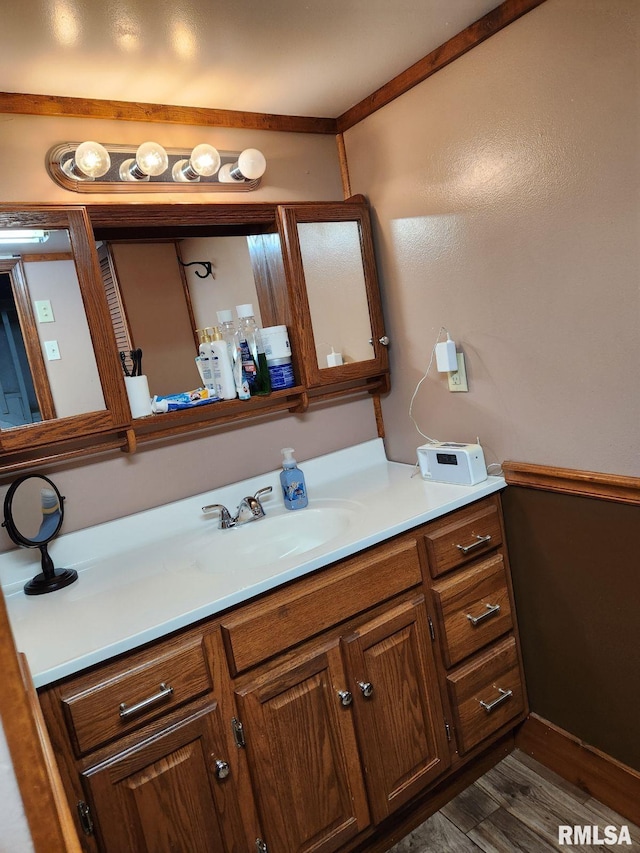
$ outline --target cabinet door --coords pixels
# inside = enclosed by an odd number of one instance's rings
[[[344,688],[345,679],[337,639],[333,645],[318,652],[303,663],[236,692],[245,730],[249,761],[268,849],[280,853],[329,853],[337,849],[367,826],[369,821],[364,786],[349,707],[342,706],[338,691]]]
[[[419,595],[415,599],[399,604],[342,640],[348,672],[348,689],[352,692],[358,739],[364,763],[367,788],[374,821],[379,822],[421,790],[445,770],[450,762],[443,713],[423,596]]]
[[[305,383],[311,387],[388,373],[387,339],[385,334],[368,207],[364,203],[354,202],[339,204],[289,205],[279,207],[282,253],[291,296],[293,315],[286,320],[303,366]],[[341,354],[343,362],[334,367],[327,357],[334,351]]]
[[[247,849],[233,789],[233,780],[225,777],[225,766],[216,764],[226,760],[221,745],[219,711],[217,705],[211,704],[159,735],[145,741],[82,774],[99,818],[99,828],[105,850],[110,853],[201,853],[243,851]]]

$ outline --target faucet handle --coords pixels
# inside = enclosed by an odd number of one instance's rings
[[[272,492],[272,486],[260,488],[253,496],[252,505],[253,513],[255,518],[261,518],[265,516],[265,511],[262,505],[260,498]]]
[[[224,505],[218,504],[213,504],[202,507],[202,512],[205,513],[216,511],[220,512],[220,518],[219,527],[222,529],[228,529],[234,526],[234,522],[228,510]]]

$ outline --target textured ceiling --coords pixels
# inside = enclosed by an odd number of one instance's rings
[[[1,17],[2,63],[0,91],[140,102],[306,116],[336,117],[498,5],[498,0],[174,0],[23,0],[6,4]]]

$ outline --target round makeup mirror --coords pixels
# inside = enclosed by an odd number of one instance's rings
[[[27,595],[37,595],[51,592],[69,585],[77,579],[77,571],[70,569],[56,569],[47,549],[47,545],[60,531],[64,515],[63,503],[64,499],[52,481],[42,475],[26,475],[13,482],[6,494],[4,504],[4,520],[3,525],[11,539],[20,546],[39,549],[41,554],[41,563],[42,571],[26,584],[24,590]]]

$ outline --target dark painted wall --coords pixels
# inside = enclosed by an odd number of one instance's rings
[[[502,495],[526,678],[531,711],[640,772],[640,507],[510,486]]]

